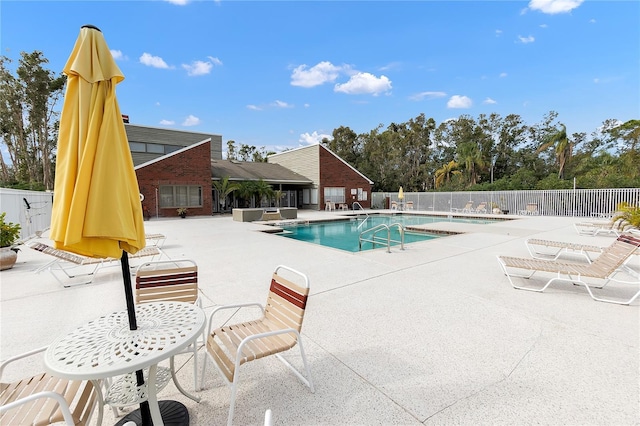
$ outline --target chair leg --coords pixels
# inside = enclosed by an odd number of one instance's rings
[[[234,373],[234,379],[231,385],[231,392],[230,405],[227,425],[232,426],[234,413],[235,409],[235,402],[237,394],[237,388],[239,373],[239,368]]]
[[[171,374],[174,384],[179,391],[184,395],[189,398],[199,403],[201,399],[200,398],[193,395],[184,390],[184,388],[182,387],[177,379],[175,372],[175,364],[174,357],[170,357],[170,368]]]
[[[301,337],[299,334],[297,337],[297,343],[300,349],[300,353],[305,371],[306,371],[306,377],[301,374],[295,367],[280,354],[276,354],[276,357],[288,367],[306,386],[310,388],[311,392],[314,393],[315,391],[314,385],[312,379],[310,370],[303,347]]]

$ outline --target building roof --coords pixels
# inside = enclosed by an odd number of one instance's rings
[[[244,162],[233,160],[211,160],[211,173],[214,180],[223,178],[228,176],[230,181],[255,181],[262,180],[268,183],[297,184],[309,185],[313,183],[311,179],[290,170],[281,165],[263,162]]]
[[[318,147],[325,150],[352,170],[373,185],[374,182],[343,159],[324,145],[320,143],[316,143],[318,144],[313,144],[296,148],[278,153],[269,155],[268,158],[280,156],[289,156],[292,152],[308,150]]]

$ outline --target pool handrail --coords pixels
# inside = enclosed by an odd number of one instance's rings
[[[374,248],[377,243],[380,243],[380,241],[376,239],[376,233],[382,230],[387,229],[387,237],[386,242],[387,248],[387,252],[390,253],[391,242],[400,243],[401,250],[404,250],[404,228],[401,224],[396,222],[390,225],[380,224],[374,227],[361,232],[359,236],[359,251],[363,250],[362,249],[362,242],[371,242]],[[394,240],[391,239],[391,227],[395,227],[394,226],[398,227],[400,235],[400,241]],[[362,237],[367,233],[371,233],[371,239],[366,239]]]

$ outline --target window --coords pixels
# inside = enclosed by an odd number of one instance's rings
[[[303,204],[318,204],[318,190],[317,188],[313,188],[309,189],[305,188],[303,190]]]
[[[189,186],[185,185],[167,185],[159,187],[160,203],[160,207],[164,208],[191,207],[202,207],[202,187],[193,185]]]
[[[147,143],[146,145],[147,149],[147,152],[151,153],[160,154],[164,154],[164,145],[158,144]]]
[[[131,152],[146,152],[146,145],[145,143],[133,142],[129,142],[129,144]]]
[[[345,187],[324,187],[324,198],[325,202],[329,201],[335,203],[345,203]]]

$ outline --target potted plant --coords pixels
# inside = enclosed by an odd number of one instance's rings
[[[6,211],[0,214],[0,270],[9,269],[13,267],[17,259],[17,252],[19,249],[13,246],[20,236],[20,232],[21,228],[20,224],[15,224],[11,222],[5,222]]]
[[[185,218],[187,214],[187,208],[181,207],[182,208],[178,208],[177,211],[178,214],[181,218]]]

